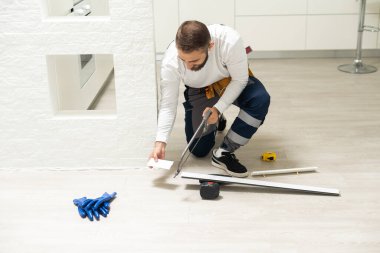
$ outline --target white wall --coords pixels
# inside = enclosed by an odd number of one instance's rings
[[[110,17],[95,18],[85,17],[66,19],[66,17],[52,18],[45,18],[43,11],[46,7],[42,1],[2,0],[0,11],[0,168],[100,168],[144,166],[154,139],[156,124],[156,93],[152,1],[148,0],[119,0],[109,1]],[[114,59],[116,99],[117,113],[113,115],[91,114],[91,111],[66,115],[57,116],[54,112],[49,89],[47,65],[47,55],[60,55],[63,54],[112,54]]]
[[[212,0],[198,0],[194,1],[180,0],[153,0],[154,4],[156,43],[156,53],[163,53],[167,46],[174,38],[176,29],[185,19],[197,19],[207,24],[216,23],[223,23],[231,26],[241,33],[246,45],[251,45],[255,51],[307,50],[329,50],[356,49],[357,30],[358,26],[360,1],[356,0],[224,0],[220,1]],[[379,26],[380,12],[380,0],[367,0],[366,21],[367,25]],[[363,48],[367,49],[380,48],[380,38],[378,33],[365,32],[363,39]],[[169,27],[163,24],[170,24]]]

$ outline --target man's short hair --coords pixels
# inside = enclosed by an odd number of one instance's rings
[[[186,53],[190,53],[197,50],[202,49],[208,50],[207,49],[211,40],[211,37],[208,29],[206,25],[198,21],[190,20],[191,21],[186,21],[182,23],[178,29],[176,36],[176,48]]]

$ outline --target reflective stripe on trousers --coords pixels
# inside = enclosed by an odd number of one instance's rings
[[[270,101],[270,97],[262,83],[256,77],[249,77],[248,84],[237,99],[233,104],[239,107],[240,109],[238,116],[236,117],[223,141],[222,147],[232,152],[241,146],[247,144],[248,142],[257,130],[259,126],[263,124],[265,117],[268,112]],[[220,97],[216,96],[214,98],[208,99],[202,89],[193,88],[187,87],[184,93],[185,101],[183,104],[185,109],[185,129],[187,142],[190,140],[202,120],[202,113],[205,108],[214,106]],[[195,156],[202,157],[208,154],[215,144],[215,139],[216,125],[210,125],[207,131],[199,142],[194,150],[192,150],[197,141],[196,139],[190,149]]]

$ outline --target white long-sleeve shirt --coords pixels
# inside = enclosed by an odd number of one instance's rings
[[[198,71],[192,71],[186,68],[185,64],[178,56],[178,52],[174,41],[171,43],[166,51],[162,61],[160,86],[161,90],[161,100],[158,121],[158,125],[156,137],[156,141],[167,142],[175,120],[178,102],[179,90],[179,86],[181,81],[189,87],[198,88],[203,88],[226,77],[231,77],[231,81],[224,93],[215,106],[218,111],[222,113],[235,101],[245,87],[248,81],[248,64],[245,49],[240,35],[234,30],[227,26],[217,24],[208,26],[208,27],[214,46],[208,51],[208,59],[204,67]]]

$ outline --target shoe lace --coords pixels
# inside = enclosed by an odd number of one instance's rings
[[[224,155],[231,158],[237,162],[239,161],[236,157],[234,153],[226,152],[222,152],[222,155]]]

